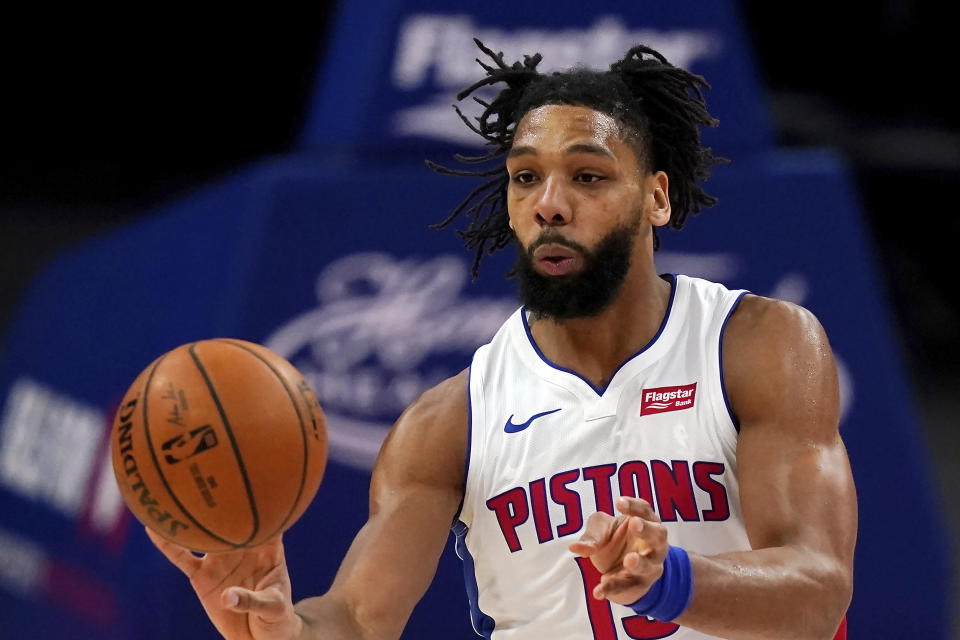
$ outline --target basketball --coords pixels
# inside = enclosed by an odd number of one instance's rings
[[[327,457],[325,418],[317,398],[300,373],[283,358],[261,345],[234,339],[210,339],[182,345],[157,358],[133,382],[116,413],[110,438],[113,469],[125,502],[141,522],[166,539],[197,552],[216,552],[256,546],[286,530],[303,514],[321,484]]]

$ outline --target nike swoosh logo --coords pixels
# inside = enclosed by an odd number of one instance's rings
[[[561,410],[561,407],[553,410],[547,411],[533,415],[525,422],[518,424],[513,422],[514,415],[510,416],[505,424],[504,429],[505,433],[516,433],[524,430],[531,425],[532,422],[537,419],[550,414],[555,413]]]

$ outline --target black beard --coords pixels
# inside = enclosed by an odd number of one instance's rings
[[[517,258],[512,273],[517,279],[521,303],[537,318],[547,317],[557,320],[563,320],[595,316],[605,309],[615,298],[622,285],[631,264],[637,225],[627,225],[616,228],[603,238],[592,252],[576,242],[564,239],[557,234],[548,231],[542,235],[526,250],[517,244]],[[549,277],[540,274],[534,268],[533,251],[546,243],[560,244],[583,254],[583,268],[577,273],[564,276]]]

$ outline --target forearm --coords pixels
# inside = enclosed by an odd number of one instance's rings
[[[301,600],[294,608],[304,621],[304,630],[298,640],[393,640],[399,638],[414,607],[430,584],[447,536],[446,523],[451,520],[458,498],[427,492],[425,496],[393,496],[390,509],[380,509],[358,533],[344,559],[329,591],[323,596]],[[398,514],[420,514],[417,524],[432,523],[431,527],[420,529],[398,518]],[[437,516],[424,505],[445,505]]]
[[[729,553],[712,556],[690,555],[693,572],[693,593],[689,608],[676,620],[679,624],[713,635],[734,640],[748,640],[764,638],[832,639],[849,604],[852,591],[850,572],[829,557],[786,546],[750,551]]]
[[[296,640],[382,640],[383,636],[376,634],[372,629],[363,627],[357,615],[357,608],[350,605],[343,596],[334,590],[322,596],[303,599],[295,604],[295,611],[303,622],[301,632]]]

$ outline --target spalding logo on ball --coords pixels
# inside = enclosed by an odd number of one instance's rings
[[[290,527],[301,516],[314,497],[322,479],[328,457],[324,415],[316,397],[299,372],[283,358],[261,345],[234,339],[212,339],[185,344],[159,357],[135,379],[116,415],[111,436],[113,468],[124,500],[138,519],[166,539],[198,552],[226,551],[259,545]]]

